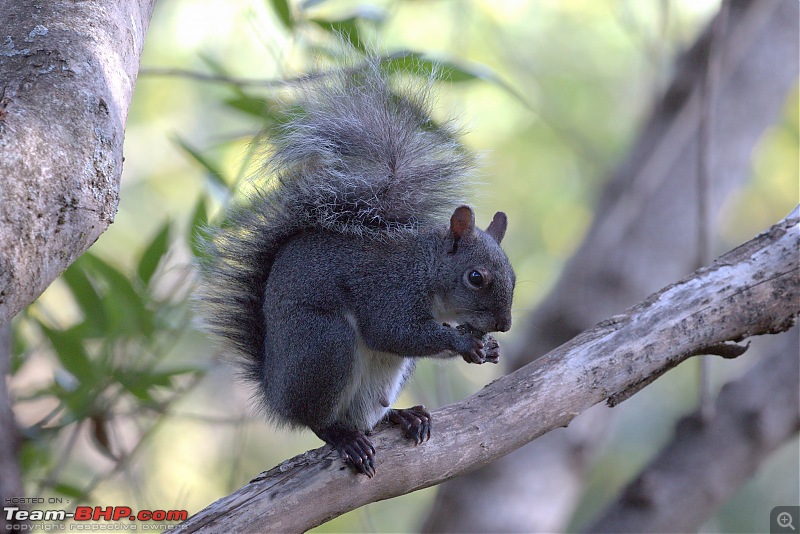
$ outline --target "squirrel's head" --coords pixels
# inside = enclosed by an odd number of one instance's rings
[[[444,235],[446,254],[440,266],[440,276],[434,311],[438,319],[461,324],[467,323],[481,332],[508,331],[511,325],[511,312],[515,275],[508,259],[499,245],[507,229],[507,216],[498,211],[485,231],[476,227],[474,213],[468,206],[459,206],[451,216],[449,228]]]

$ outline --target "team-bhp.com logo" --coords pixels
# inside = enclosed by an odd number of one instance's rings
[[[93,507],[87,506],[77,506],[74,512],[67,512],[63,510],[25,510],[15,506],[5,506],[3,510],[5,518],[7,524],[44,521],[49,522],[62,522],[70,519],[76,522],[121,521],[154,521],[158,522],[169,521],[185,521],[188,517],[188,512],[184,510],[141,510],[135,513],[130,507],[124,506]],[[75,530],[84,530],[80,527]]]

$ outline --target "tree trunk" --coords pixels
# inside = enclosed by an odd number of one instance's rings
[[[143,42],[155,0],[120,0],[97,2],[77,2],[73,0],[1,0],[0,9],[0,252],[0,325],[4,324],[42,293],[46,287],[98,238],[113,220],[118,205],[125,123],[136,79]]]
[[[68,0],[0,0],[0,429],[0,500],[24,497],[17,456],[18,436],[6,382],[11,356],[11,318],[40,295],[45,288],[97,239],[112,221],[117,208],[125,122],[136,79],[143,42],[155,0],[122,0],[95,2]],[[0,517],[0,529],[6,526]]]

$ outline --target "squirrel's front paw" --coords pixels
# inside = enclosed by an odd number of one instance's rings
[[[499,361],[500,354],[499,345],[498,341],[490,334],[485,334],[483,337],[484,350],[485,354],[485,362],[497,364]]]
[[[471,335],[460,335],[457,339],[456,351],[460,354],[467,363],[481,364],[485,362],[486,358],[486,354],[484,350],[484,345],[481,340]]]

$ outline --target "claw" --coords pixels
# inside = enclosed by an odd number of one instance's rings
[[[389,411],[386,416],[389,421],[400,426],[404,436],[408,439],[414,440],[415,446],[430,439],[431,429],[431,414],[421,405],[406,409],[394,409]]]
[[[339,425],[335,425],[321,430],[315,430],[316,435],[334,447],[339,453],[340,457],[358,473],[362,473],[371,478],[376,474],[375,459],[376,451],[372,443],[364,433],[358,430],[346,428]]]

